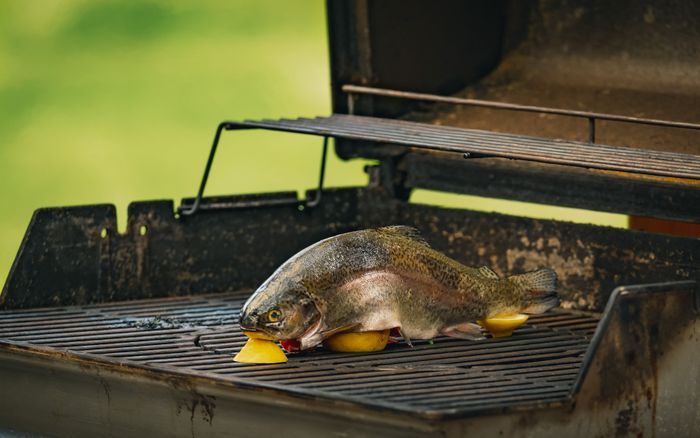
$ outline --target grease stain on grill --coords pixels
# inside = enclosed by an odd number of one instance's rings
[[[203,318],[175,318],[164,316],[154,316],[156,317],[138,318],[125,318],[122,324],[115,324],[115,326],[120,326],[133,327],[149,330],[181,328],[196,328],[204,326],[214,326],[228,324],[237,324],[237,318],[227,317],[201,319]]]
[[[561,310],[534,316],[510,338],[491,338],[477,342],[438,337],[434,342],[416,341],[413,348],[401,343],[391,344],[382,352],[348,354],[334,353],[321,348],[311,352],[290,354],[288,363],[252,365],[235,363],[232,358],[247,341],[236,324],[239,313],[248,292],[135,301],[75,307],[0,312],[0,337],[56,350],[69,355],[87,353],[135,367],[145,366],[175,370],[184,378],[198,374],[217,380],[262,384],[280,391],[350,401],[377,407],[435,414],[465,413],[532,404],[553,406],[567,403],[592,335],[598,323],[599,314]],[[181,408],[195,416],[199,410],[211,423],[214,403],[193,395]]]

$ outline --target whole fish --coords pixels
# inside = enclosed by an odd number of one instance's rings
[[[503,313],[542,313],[559,304],[556,288],[556,273],[548,268],[503,278],[487,267],[469,268],[431,248],[414,227],[391,226],[345,233],[325,239],[302,250],[278,268],[245,303],[240,318],[241,329],[248,331],[261,331],[275,339],[299,341],[301,351],[313,347],[334,334],[347,331],[363,332],[398,328],[408,344],[413,339],[431,339],[439,335],[468,339],[481,339],[481,330],[475,321]]]

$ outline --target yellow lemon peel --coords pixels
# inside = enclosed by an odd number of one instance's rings
[[[330,350],[336,352],[344,352],[353,353],[381,351],[385,348],[389,340],[390,329],[382,331],[354,332],[336,334],[323,341],[324,346]]]
[[[478,324],[486,329],[491,333],[493,337],[506,337],[511,336],[514,330],[523,324],[529,319],[528,315],[522,314],[512,314],[510,315],[499,315],[483,320],[476,321]]]
[[[268,335],[264,333],[260,332],[243,331],[243,334],[252,339],[270,340],[274,339]]]
[[[288,361],[287,357],[280,347],[265,334],[254,332],[244,332],[249,339],[233,360],[240,363],[261,364],[284,363]]]

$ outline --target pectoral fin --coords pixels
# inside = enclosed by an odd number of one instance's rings
[[[440,331],[443,335],[460,339],[471,340],[475,341],[485,339],[485,337],[482,333],[480,326],[474,323],[464,323],[444,328]]]
[[[321,318],[314,326],[313,326],[299,339],[300,345],[300,350],[304,350],[315,347],[326,339],[334,335],[339,333],[351,331],[359,325],[358,323],[350,324],[332,329],[328,329]]]
[[[355,328],[359,326],[359,323],[352,323],[354,324],[350,324],[333,329],[324,330],[322,333],[323,339],[325,339],[339,333],[352,331]]]
[[[323,330],[325,329],[325,325],[322,318],[318,318],[315,324],[308,329],[298,340],[300,344],[299,348],[301,351],[309,349],[314,347],[322,342],[324,338],[323,335]]]

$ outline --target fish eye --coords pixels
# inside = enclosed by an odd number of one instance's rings
[[[280,320],[282,315],[281,311],[277,309],[271,309],[267,314],[267,319],[272,322],[276,322]]]

